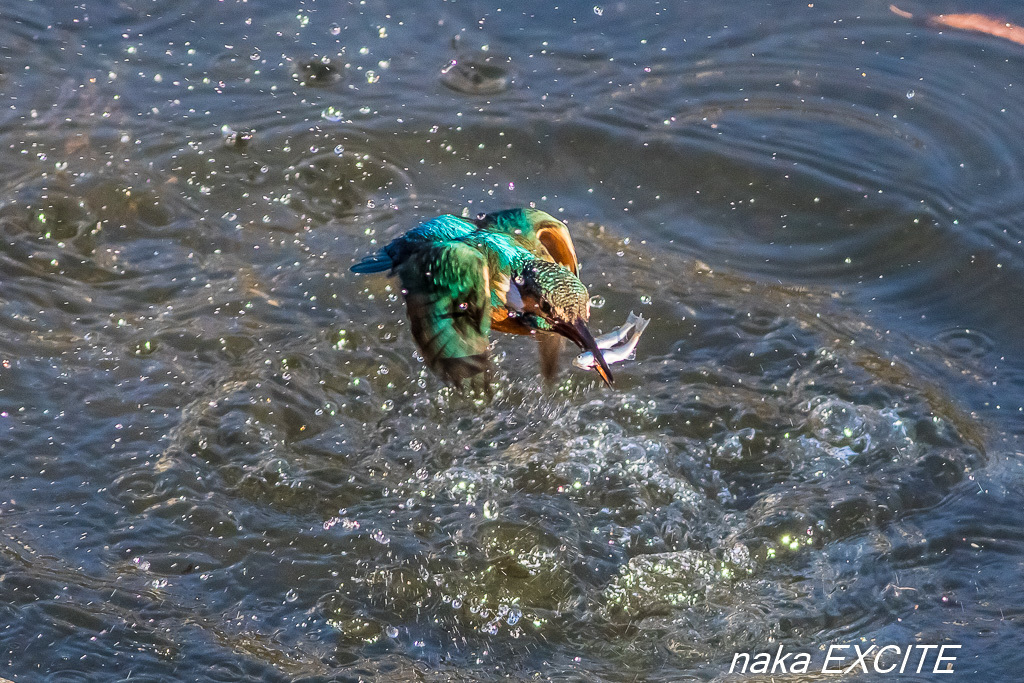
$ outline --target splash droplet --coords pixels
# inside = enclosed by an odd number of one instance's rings
[[[321,116],[326,120],[332,122],[338,122],[343,118],[343,114],[340,109],[333,106],[329,106],[322,111]]]

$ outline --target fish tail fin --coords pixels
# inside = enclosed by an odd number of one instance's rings
[[[645,319],[642,315],[637,315],[631,310],[624,326],[631,326],[635,328],[634,335],[639,336],[644,330],[650,321],[649,319]]]
[[[633,323],[635,327],[635,331],[634,334],[638,336],[643,333],[650,321],[650,319],[645,318],[641,315],[635,317],[631,311],[628,321]]]

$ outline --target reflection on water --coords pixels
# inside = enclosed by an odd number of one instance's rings
[[[0,8],[0,138],[8,152],[0,180],[0,426],[6,494],[0,497],[4,675],[12,680],[491,679],[513,672],[605,680],[723,679],[735,651],[812,650],[827,643],[962,643],[955,670],[1002,679],[1022,665],[1016,634],[1024,609],[1016,584],[1024,551],[1017,455],[1022,405],[1021,246],[1020,46],[996,36],[916,21],[934,12],[907,6],[915,21],[879,6],[624,3],[520,8],[488,2],[265,5],[180,1],[89,4],[18,2]],[[513,337],[496,341],[497,395],[488,403],[444,389],[417,358],[394,282],[351,276],[348,265],[426,217],[534,203],[569,223],[595,303],[594,330],[607,332],[634,309],[652,320],[633,363],[617,366],[615,392],[573,370],[551,392],[539,392],[533,346]],[[1015,6],[995,4],[985,14],[1021,25]]]

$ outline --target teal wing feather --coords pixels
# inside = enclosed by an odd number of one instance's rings
[[[425,222],[403,234],[375,253],[365,257],[350,268],[353,273],[373,273],[394,270],[425,244],[434,244],[446,242],[464,237],[476,230],[476,226],[461,218],[449,214],[445,214]]]
[[[518,208],[487,214],[482,214],[476,219],[475,224],[481,232],[506,236],[519,246],[539,258],[559,263],[568,269],[575,275],[579,275],[579,264],[572,239],[564,223],[544,211],[531,208]]]
[[[454,241],[435,244],[424,243],[407,254],[397,270],[403,287],[412,334],[429,367],[447,381],[455,384],[486,371],[488,364],[488,337],[490,329],[490,296],[487,260],[481,252],[462,242]]]

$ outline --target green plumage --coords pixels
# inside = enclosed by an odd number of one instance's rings
[[[515,209],[491,214],[482,214],[472,221],[445,214],[419,225],[353,266],[352,272],[369,273],[389,270],[401,280],[412,332],[429,368],[454,385],[485,372],[488,366],[488,337],[493,321],[504,332],[541,332],[541,359],[545,377],[554,377],[562,335],[583,347],[593,346],[593,339],[585,325],[589,315],[589,294],[577,276],[578,264],[573,246],[563,223],[537,209]],[[609,382],[606,364],[602,376]]]
[[[405,296],[412,334],[428,365],[444,378],[455,383],[483,372],[487,366],[488,337],[490,329],[490,296],[485,277],[486,268],[484,254],[463,243],[456,241],[425,245],[410,253],[409,257],[397,266],[399,276]]]

